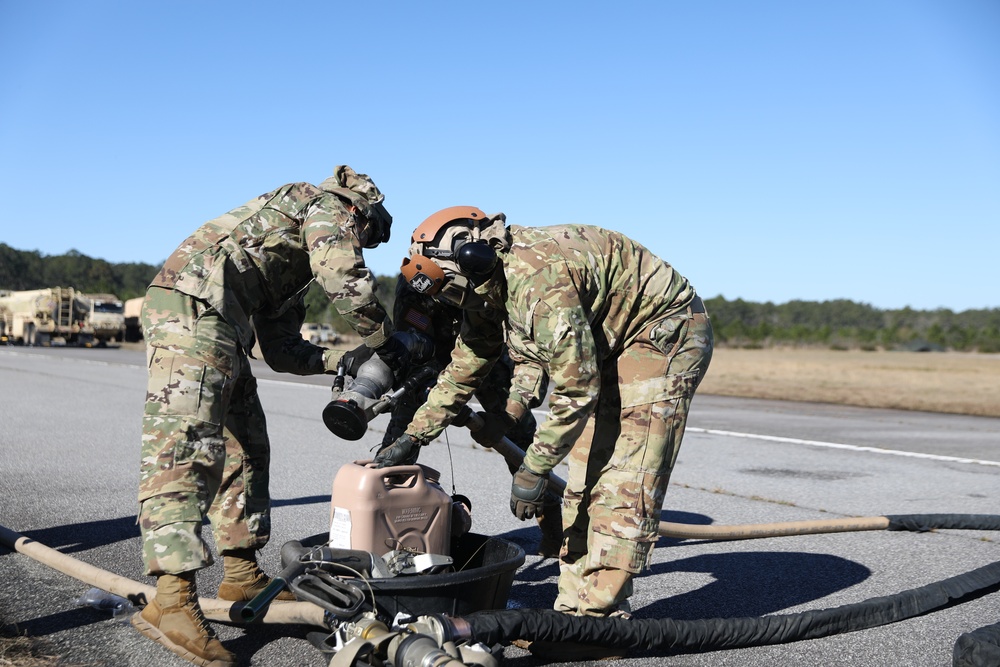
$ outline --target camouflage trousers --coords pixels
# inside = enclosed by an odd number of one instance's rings
[[[268,477],[270,450],[265,420],[247,357],[238,343],[235,330],[206,303],[169,289],[150,287],[143,304],[142,321],[147,348],[148,384],[143,420],[139,493],[143,559],[147,575],[176,574],[206,567],[214,561],[201,532],[204,518],[210,519],[215,545],[220,553],[243,548],[259,549],[268,541],[270,531]]]
[[[618,610],[627,611],[627,599],[632,593],[632,577],[643,570],[658,536],[658,526],[666,488],[682,441],[691,400],[710,363],[714,346],[711,324],[699,299],[689,311],[652,323],[620,356],[607,362],[602,370],[602,386],[597,408],[568,457],[569,469],[563,507],[564,537],[555,610],[578,615],[606,615]]]

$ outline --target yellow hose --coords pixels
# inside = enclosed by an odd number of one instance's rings
[[[690,539],[707,539],[730,540],[841,532],[849,532],[888,529],[889,519],[883,516],[872,517],[852,517],[811,521],[802,521],[738,525],[693,525],[660,521],[658,532],[660,536]]]
[[[64,574],[95,587],[143,605],[155,596],[155,587],[104,570],[69,556],[0,525],[0,544],[25,555]],[[300,624],[325,628],[323,608],[308,602],[273,602],[260,619],[263,623],[277,624]],[[239,608],[241,604],[212,598],[198,597],[205,615],[209,620],[226,623],[240,623]]]
[[[738,525],[693,525],[660,521],[658,531],[659,536],[688,539],[705,539],[728,540],[762,538],[824,533],[884,530],[890,525],[887,517],[850,517],[841,519]],[[493,448],[504,457],[508,464],[516,468],[521,464],[525,452],[505,436]],[[566,482],[553,473],[549,473],[549,489],[561,495],[565,492]],[[470,418],[469,429],[474,429],[478,424],[474,418]]]

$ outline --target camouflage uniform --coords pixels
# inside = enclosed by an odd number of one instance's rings
[[[332,177],[317,187],[307,183],[287,184],[203,225],[174,251],[148,289],[141,313],[150,373],[143,422],[139,520],[143,537],[143,556],[147,575],[176,574],[203,568],[214,561],[201,535],[202,518],[209,516],[218,552],[261,547],[269,540],[268,442],[265,420],[248,360],[257,335],[265,361],[275,370],[303,375],[333,372],[342,353],[310,344],[298,333],[305,313],[302,296],[314,278],[323,287],[337,310],[371,347],[379,347],[391,333],[391,322],[375,295],[375,280],[364,264],[357,227],[363,223],[337,179]]]
[[[588,226],[564,225],[543,228],[509,227],[511,250],[501,253],[505,285],[491,281],[475,290],[489,303],[503,307],[510,355],[546,367],[554,383],[548,418],[539,428],[524,460],[528,468],[543,475],[568,456],[569,470],[563,508],[564,538],[556,609],[575,614],[605,615],[627,607],[632,577],[646,566],[657,531],[664,495],[684,432],[690,401],[709,364],[714,346],[711,325],[701,301],[688,281],[647,249],[616,232]],[[453,360],[407,430],[408,434],[429,442],[444,428],[483,377],[483,370],[498,357],[504,336],[499,321],[487,312],[466,311],[466,324],[453,352]]]
[[[397,330],[411,330],[427,334],[434,342],[435,358],[429,362],[439,369],[445,368],[451,361],[451,353],[457,339],[462,321],[462,311],[414,290],[401,277],[396,284],[393,320]],[[515,366],[505,350],[474,394],[485,411],[496,414],[504,413],[509,401],[527,404],[522,416],[507,434],[509,439],[524,450],[531,444],[537,424],[531,409],[538,406],[544,398],[547,380],[542,381],[540,394],[524,397],[517,387],[510,388]],[[391,445],[405,430],[416,411],[427,396],[408,394],[401,398],[394,409],[382,443],[383,447]]]
[[[532,442],[537,423],[531,410],[539,405],[544,398],[548,382],[547,375],[540,369],[530,373],[516,367],[505,348],[501,355],[474,393],[485,412],[498,415],[506,412],[521,415],[506,435],[509,440],[525,451]],[[415,291],[401,276],[396,285],[393,321],[397,329],[418,331],[431,337],[435,345],[435,357],[430,363],[439,371],[448,365],[463,319],[462,310]],[[537,520],[542,535],[537,547],[537,554],[553,558],[559,550],[561,527],[560,496],[549,491],[542,514]],[[407,394],[400,398],[392,413],[381,447],[388,447],[405,432],[416,411],[427,400],[423,391],[413,395]],[[532,387],[520,387],[512,380],[531,376]],[[507,460],[508,471],[513,475],[518,467]]]

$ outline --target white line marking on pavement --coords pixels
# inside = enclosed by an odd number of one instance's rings
[[[271,379],[272,378],[256,378],[258,384],[263,383],[268,383],[283,386],[290,386],[323,389],[330,392],[332,385],[332,375],[330,385],[315,384],[313,383]]]
[[[1000,462],[895,450],[866,446],[862,446],[766,435],[689,427],[685,430],[691,432],[785,443],[880,454],[948,462],[961,463],[1000,467]],[[258,383],[271,383],[279,385],[323,389],[329,392],[329,387],[323,385],[266,378],[258,378]],[[87,364],[113,366],[136,366],[128,363],[77,359],[75,361]],[[4,349],[3,352],[12,356],[38,356]],[[541,410],[532,410],[543,421],[547,414]]]
[[[1000,466],[1000,462],[947,456],[887,449],[875,447],[844,444],[784,437],[763,435],[729,431],[688,427],[686,431],[701,433],[762,440],[775,442],[822,447],[872,453],[959,463],[966,463],[989,466]]]

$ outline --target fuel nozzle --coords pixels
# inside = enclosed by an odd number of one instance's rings
[[[344,372],[344,367],[340,366],[332,388],[333,398],[323,410],[323,420],[328,429],[336,436],[346,440],[355,441],[363,437],[371,420],[378,415],[390,409],[399,397],[427,379],[429,373],[433,375],[435,371],[423,367],[407,379],[398,390],[393,391],[396,380],[393,370],[378,355],[374,355],[360,366],[354,379]],[[398,332],[392,335],[408,349],[412,365],[425,363],[433,356],[433,341],[427,335],[414,332]]]
[[[352,441],[359,440],[366,433],[368,422],[374,417],[389,408],[389,398],[384,396],[392,389],[394,378],[393,372],[378,356],[374,356],[358,368],[357,378],[347,379],[339,390],[335,382],[333,390],[334,397],[323,410],[323,420],[328,429],[335,435],[343,439]]]

